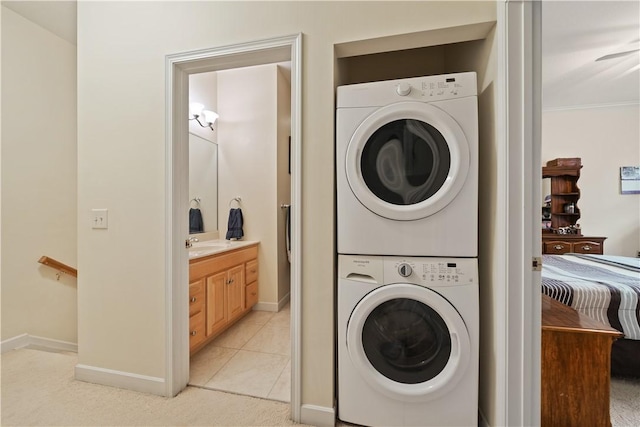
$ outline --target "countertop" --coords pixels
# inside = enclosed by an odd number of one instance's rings
[[[260,241],[241,240],[237,241],[221,240],[205,240],[207,241],[194,242],[190,248],[188,248],[188,256],[189,260],[197,259],[238,249],[258,244]]]

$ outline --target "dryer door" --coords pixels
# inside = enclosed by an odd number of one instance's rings
[[[347,347],[349,355],[360,374],[372,387],[395,399],[406,401],[426,401],[443,395],[451,390],[465,373],[470,362],[470,338],[463,320],[456,309],[443,297],[431,289],[409,284],[394,284],[378,288],[368,294],[357,304],[350,317],[347,327]]]
[[[382,107],[366,118],[355,131],[347,147],[345,168],[348,182],[353,192],[361,203],[371,211],[383,217],[394,220],[416,220],[430,216],[447,206],[456,196],[464,184],[470,165],[469,145],[464,133],[458,123],[447,113],[431,104],[416,102],[403,102]]]

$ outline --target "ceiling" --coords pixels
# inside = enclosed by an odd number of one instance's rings
[[[586,1],[582,0],[564,1],[544,0],[542,4],[542,67],[543,109],[548,110],[589,106],[640,103],[640,52],[609,60],[595,61],[602,56],[640,48],[640,2],[636,0],[628,1]],[[76,44],[76,1],[2,1],[3,5],[73,44]]]
[[[640,48],[640,1],[551,1],[545,0],[542,4],[542,64],[543,110],[589,106],[640,103],[640,51],[622,57],[599,61],[595,60],[603,56]]]

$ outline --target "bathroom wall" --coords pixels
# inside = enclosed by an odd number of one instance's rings
[[[258,66],[219,71],[217,92],[219,119],[219,199],[220,233],[223,239],[227,231],[230,200],[235,197],[241,197],[240,206],[243,212],[245,240],[260,240],[258,255],[259,267],[259,309],[277,311],[278,295],[278,238],[276,225],[281,215],[277,199],[278,99],[278,77],[277,64]]]
[[[1,205],[1,291],[2,297],[1,342],[25,334],[73,344],[77,343],[77,283],[75,278],[65,275],[56,281],[56,271],[36,262],[43,254],[76,268],[76,213],[76,50],[75,46],[3,6],[1,10],[2,54]]]
[[[165,202],[165,55],[291,34],[303,33],[302,102],[302,337],[302,404],[331,416],[335,402],[334,385],[334,315],[335,251],[334,186],[335,45],[342,43],[496,20],[496,2],[386,2],[78,2],[78,82],[79,86],[78,109],[79,172],[78,179],[79,244],[78,265],[81,270],[79,301],[79,364],[165,380],[166,322],[164,292],[166,280],[164,249],[167,238],[164,212]],[[110,209],[110,231],[97,234],[82,217],[96,204]],[[505,401],[498,379],[488,385],[490,403]],[[142,127],[139,123],[156,124]]]
[[[581,193],[578,205],[581,212],[580,224],[583,234],[587,236],[603,236],[608,238],[604,243],[605,254],[635,257],[640,249],[640,194],[620,194],[620,166],[640,166],[640,128],[638,124],[640,108],[637,104],[588,108],[545,111],[542,116],[542,163],[561,157],[581,157],[583,166],[578,184]],[[549,180],[542,180],[547,182],[542,194],[549,194]]]
[[[277,301],[280,308],[290,299],[290,265],[287,253],[285,229],[286,225],[286,211],[280,208],[280,204],[291,204],[290,148],[291,122],[291,99],[290,64],[287,66],[277,66],[277,116],[278,120],[277,129],[277,188],[276,205],[277,227],[276,233],[277,243],[277,261],[278,265],[277,276]]]

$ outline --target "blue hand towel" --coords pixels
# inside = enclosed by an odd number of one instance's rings
[[[240,208],[231,208],[229,214],[228,227],[226,235],[226,239],[229,240],[233,238],[240,240],[244,236],[243,229],[243,217],[242,212]]]
[[[204,232],[203,220],[202,215],[200,209],[196,208],[191,208],[189,211],[189,233],[200,233]]]

